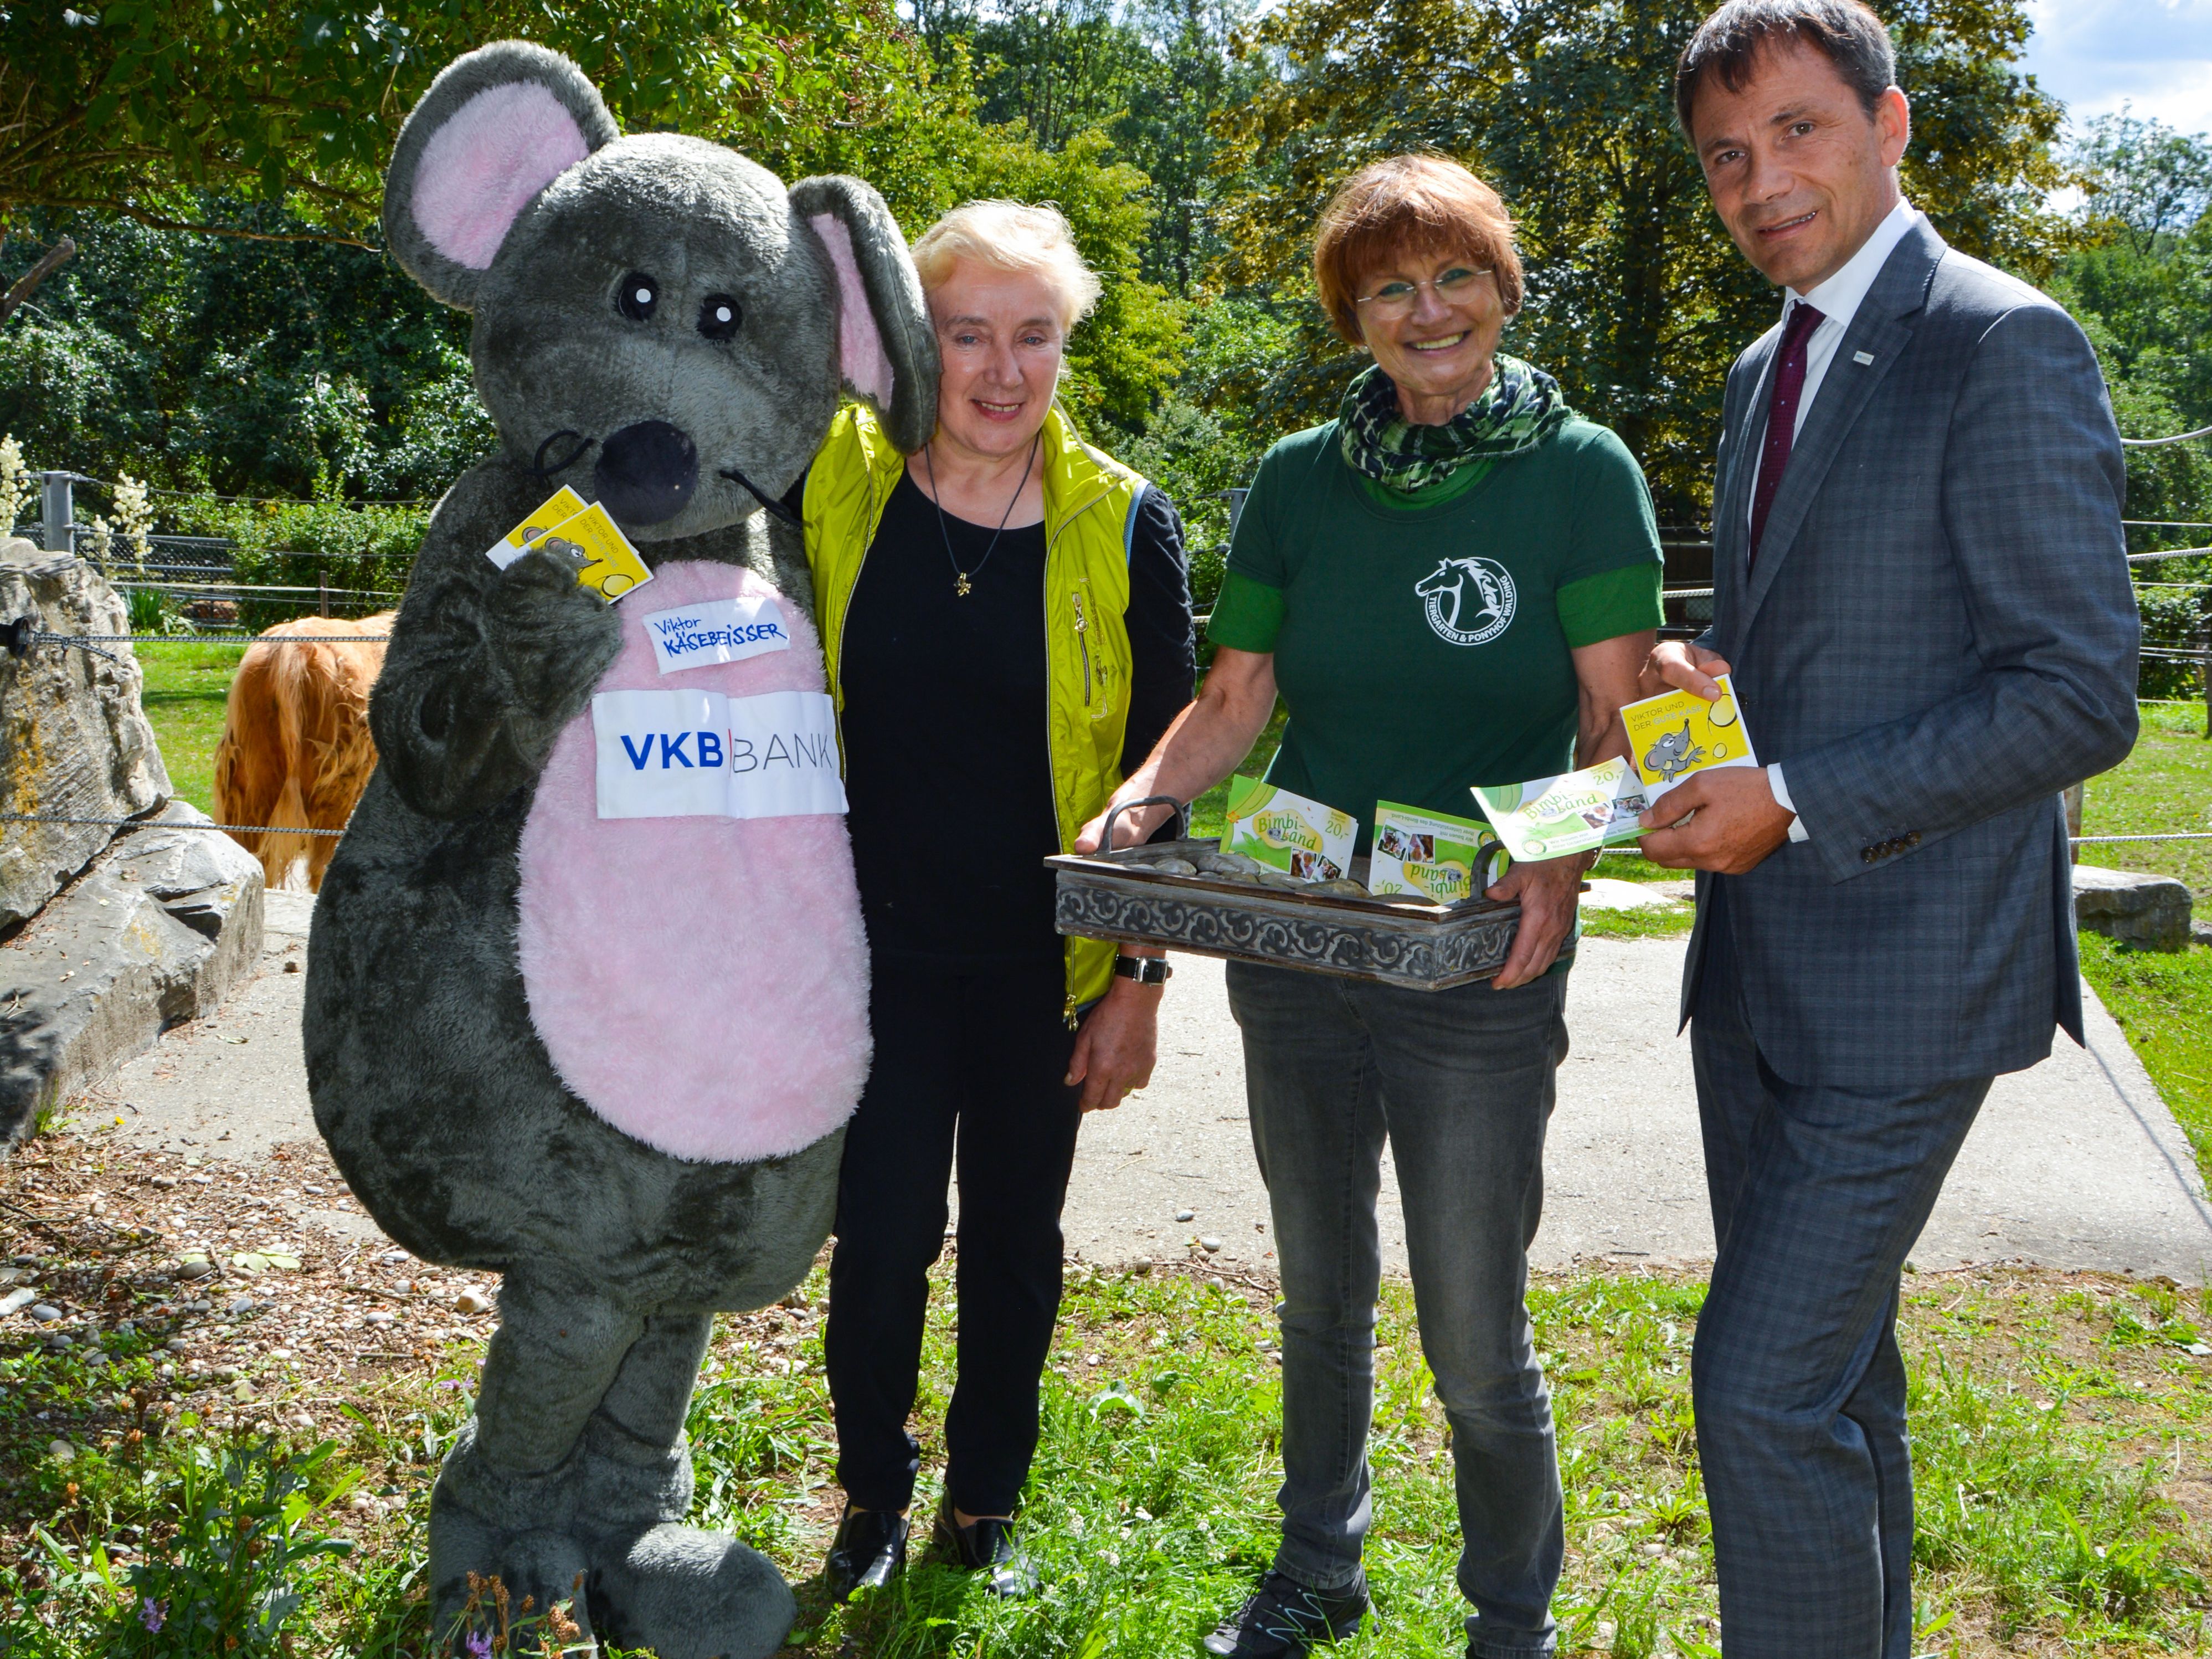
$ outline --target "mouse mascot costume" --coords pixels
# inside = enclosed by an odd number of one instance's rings
[[[442,1635],[476,1574],[499,1576],[516,1607],[568,1600],[586,1634],[674,1659],[758,1659],[781,1645],[794,1600],[764,1556],[685,1523],[693,1484],[683,1425],[714,1312],[765,1306],[800,1280],[831,1228],[843,1130],[866,1073],[866,959],[810,586],[799,533],[778,501],[808,465],[844,389],[874,404],[902,448],[920,448],[935,422],[937,358],[917,280],[895,222],[872,188],[844,177],[784,185],[726,147],[672,134],[622,137],[592,85],[560,55],[512,41],[466,54],[441,73],[400,131],[386,183],[384,223],[393,257],[438,300],[472,313],[473,374],[501,443],[441,500],[416,561],[370,711],[380,763],[327,875],[313,930],[304,1040],[316,1119],[349,1182],[385,1231],[423,1259],[504,1275],[476,1408],[435,1482],[429,1525],[431,1595]],[[529,520],[562,486],[611,514],[653,574],[614,603],[580,582],[590,550]]]

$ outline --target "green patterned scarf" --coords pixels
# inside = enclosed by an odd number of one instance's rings
[[[1489,386],[1467,409],[1443,425],[1411,425],[1400,412],[1396,387],[1378,365],[1370,366],[1352,381],[1340,410],[1342,453],[1353,471],[1397,491],[1411,494],[1441,482],[1469,461],[1492,462],[1534,449],[1545,442],[1571,414],[1553,377],[1516,357],[1499,353]]]

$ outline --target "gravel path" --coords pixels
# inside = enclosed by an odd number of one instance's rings
[[[2116,1026],[2091,995],[2087,1051],[2063,1037],[2044,1065],[1998,1082],[1915,1255],[1923,1267],[2006,1261],[2203,1279],[2212,1255],[2212,1212],[2187,1144]],[[1533,1254],[1539,1267],[1707,1261],[1712,1250],[1686,1043],[1672,1029],[1684,942],[1587,940],[1571,981],[1569,1020],[1574,1050],[1564,1068],[1547,1156],[1547,1218]],[[1069,1250],[1098,1265],[1202,1257],[1232,1273],[1266,1278],[1273,1266],[1267,1204],[1249,1143],[1238,1033],[1227,1011],[1220,963],[1182,956],[1165,1002],[1159,1070],[1152,1086],[1114,1113],[1096,1115],[1085,1126],[1067,1208]],[[274,1147],[314,1139],[297,1037],[309,902],[304,895],[270,894],[263,966],[209,1022],[180,1029],[122,1071],[99,1100],[126,1120],[116,1133],[141,1145],[221,1161],[262,1162]],[[334,1200],[302,1206],[301,1219],[366,1245],[379,1236],[355,1206]],[[1405,1259],[1393,1175],[1386,1167],[1382,1216],[1386,1261],[1401,1271]]]

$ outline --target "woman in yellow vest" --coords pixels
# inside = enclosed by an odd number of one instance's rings
[[[1061,1294],[1060,1212],[1082,1111],[1111,1107],[1150,1078],[1165,963],[1055,935],[1047,855],[1063,851],[1191,697],[1194,646],[1180,524],[1171,502],[1133,471],[1083,441],[1054,402],[1066,337],[1100,292],[1056,210],[987,200],[955,209],[914,245],[943,362],[938,433],[920,453],[902,454],[864,409],[842,411],[803,485],[805,540],[845,757],[852,840],[872,960],[873,1067],[844,1149],[825,1346],[847,1505],[827,1566],[834,1592],[880,1584],[902,1566],[920,1451],[906,1426],[915,1394],[931,1266],[941,1252],[956,1147],[962,1200],[957,1255],[959,1377],[945,1423],[947,1466],[935,1541],[1006,1596],[1036,1588],[1011,1522],[1037,1439],[1038,1389]]]

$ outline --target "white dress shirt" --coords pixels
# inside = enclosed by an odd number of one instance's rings
[[[1806,340],[1806,374],[1795,413],[1792,442],[1800,433],[1844,338],[1882,267],[1920,216],[1901,198],[1850,259],[1832,276],[1803,295],[1785,287],[1783,316],[1785,325],[1795,305],[1809,302],[1824,318]],[[1775,802],[1793,815],[1788,839],[1800,842],[1809,839],[1784,784],[1780,762],[1765,768]],[[1756,500],[1758,469],[1763,457],[1765,428],[1762,423],[1756,434],[1747,434],[1755,468],[1747,500]],[[1771,359],[1767,373],[1771,375],[1779,366]],[[1759,394],[1765,402],[1767,390],[1763,380]]]

